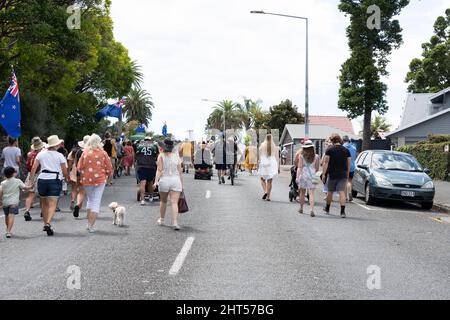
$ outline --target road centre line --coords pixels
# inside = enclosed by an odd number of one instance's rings
[[[194,237],[189,237],[186,241],[184,245],[176,259],[171,268],[169,271],[169,276],[173,276],[177,275],[180,270],[181,269],[186,258],[190,250],[195,239]]]

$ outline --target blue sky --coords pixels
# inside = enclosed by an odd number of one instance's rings
[[[250,10],[257,10],[307,16],[310,20],[310,114],[315,115],[346,115],[337,108],[339,84],[338,79],[340,66],[347,59],[349,54],[345,32],[348,20],[337,8],[339,0],[213,0],[113,0],[112,15],[115,26],[115,36],[130,50],[130,56],[142,65],[145,76],[145,87],[151,94],[156,106],[150,129],[160,133],[165,120],[171,132],[181,139],[187,136],[187,130],[194,130],[198,139],[201,135],[213,104],[202,102],[204,98],[215,100],[230,99],[240,101],[244,97],[263,100],[263,107],[267,109],[285,99],[291,99],[304,113],[305,61],[305,23],[301,20],[250,14]],[[404,45],[392,54],[389,67],[390,77],[385,80],[389,88],[387,97],[390,108],[387,117],[393,128],[398,126],[407,92],[404,81],[410,60],[421,55],[421,44],[432,36],[434,20],[444,13],[449,4],[447,0],[411,0],[410,6],[403,10],[399,18],[403,31]],[[359,129],[359,122],[354,120],[355,130]]]

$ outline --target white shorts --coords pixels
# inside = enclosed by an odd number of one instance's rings
[[[169,177],[162,177],[159,182],[159,192],[162,192],[166,193],[171,191],[178,192],[182,192],[182,186],[181,181],[179,176],[173,176]]]
[[[87,204],[86,208],[92,212],[96,213],[100,213],[101,202],[103,194],[105,188],[105,184],[103,184],[99,186],[85,186],[84,188],[86,192],[87,200]]]

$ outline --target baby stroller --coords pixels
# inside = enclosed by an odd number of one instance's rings
[[[292,202],[297,199],[299,193],[299,189],[298,185],[296,181],[297,175],[297,167],[295,166],[294,165],[291,169],[291,181],[289,186],[290,188],[289,194],[289,198],[290,202]]]
[[[148,201],[151,197],[155,200],[160,200],[160,197],[158,185],[155,189],[153,193],[150,192],[151,188],[151,184],[155,182],[153,181],[149,182],[147,181],[144,197],[146,199],[141,199],[140,194],[140,190],[137,190],[137,201],[139,202],[143,200],[147,200]],[[137,172],[138,172],[138,168],[137,163],[135,163],[135,167],[136,177],[137,184],[140,184],[140,181]]]

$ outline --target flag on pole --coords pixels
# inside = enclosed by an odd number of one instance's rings
[[[121,100],[116,103],[111,105],[108,105],[99,111],[96,115],[96,120],[99,121],[103,118],[106,117],[114,117],[120,119],[122,114],[122,109],[124,105],[124,102],[125,101]]]
[[[7,91],[0,103],[0,123],[8,134],[10,136],[16,139],[21,136],[21,119],[20,102],[19,87],[17,78],[14,71],[12,73],[12,78],[10,86]]]
[[[162,129],[162,135],[165,137],[167,137],[168,133],[168,128],[166,123],[165,123]]]

